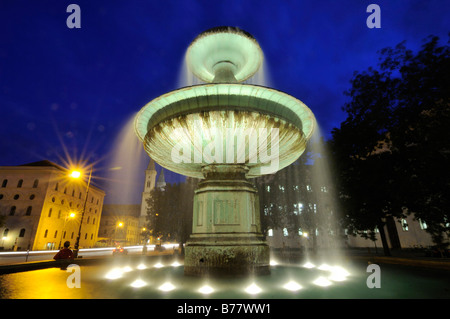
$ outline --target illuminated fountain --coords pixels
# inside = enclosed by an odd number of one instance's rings
[[[135,118],[135,130],[149,156],[163,167],[180,174],[203,179],[199,184],[194,196],[193,231],[185,250],[184,274],[189,275],[203,275],[208,274],[231,275],[266,274],[270,272],[269,248],[261,232],[258,197],[256,189],[249,179],[278,171],[294,162],[304,151],[308,140],[312,135],[315,123],[314,116],[308,107],[292,96],[270,88],[242,83],[251,77],[261,66],[263,55],[259,45],[253,36],[237,28],[219,27],[202,32],[190,45],[186,55],[186,62],[191,72],[206,84],[185,87],[168,93],[153,100],[143,107]]]

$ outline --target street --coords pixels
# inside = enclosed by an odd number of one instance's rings
[[[0,252],[0,265],[4,265],[39,261],[52,260],[54,255],[59,251],[57,250],[46,250],[42,251],[20,251],[16,252],[12,251]],[[79,256],[85,258],[107,256],[111,256],[113,251],[114,247],[105,247],[103,248],[92,248],[80,249]],[[138,254],[142,253],[143,246],[139,245],[140,246],[129,246],[123,247],[127,250],[128,254]],[[161,246],[163,246],[166,251],[171,251],[177,248],[179,244],[165,244]],[[147,252],[150,253],[155,252],[155,245],[147,245]]]

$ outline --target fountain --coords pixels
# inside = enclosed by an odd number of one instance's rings
[[[285,93],[266,87],[242,83],[251,77],[261,66],[263,56],[260,46],[252,35],[238,28],[218,27],[206,31],[197,36],[189,46],[186,56],[186,62],[191,72],[204,83],[178,89],[163,95],[151,101],[140,110],[135,119],[135,131],[149,156],[163,167],[180,174],[202,179],[194,194],[193,231],[185,249],[184,275],[258,275],[270,273],[269,248],[261,232],[257,191],[250,178],[273,173],[291,164],[304,152],[306,145],[314,130],[315,118],[309,108],[297,99]]]

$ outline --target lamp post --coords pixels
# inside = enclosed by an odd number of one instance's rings
[[[114,243],[116,246],[117,238],[117,232],[118,228],[122,228],[124,224],[122,223],[124,222],[118,222],[116,225],[114,233]]]
[[[88,197],[89,192],[90,188],[90,184],[92,173],[93,167],[91,164],[88,181],[86,189],[86,194],[82,212],[79,227],[78,234],[74,248],[74,258],[78,258],[79,246],[81,233],[82,223],[84,218],[84,214],[85,214]],[[71,172],[70,176],[73,178],[80,178],[81,176],[81,172],[76,170],[75,170]]]
[[[58,248],[60,249],[61,247],[62,239],[65,228],[68,220],[75,217],[76,214],[72,211],[70,213],[66,215],[63,228],[61,233],[60,240]]]

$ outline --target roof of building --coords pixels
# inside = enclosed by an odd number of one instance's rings
[[[25,164],[17,165],[18,166],[26,166],[43,167],[53,167],[63,171],[66,171],[66,169],[59,165],[48,160],[41,160],[43,161],[39,161]]]
[[[150,161],[148,165],[147,170],[155,170],[155,163],[153,159],[150,159]]]

